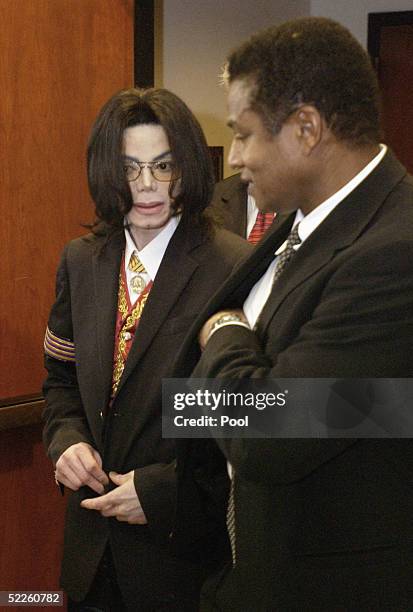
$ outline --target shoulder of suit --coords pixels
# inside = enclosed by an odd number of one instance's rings
[[[230,198],[232,195],[240,190],[245,188],[245,186],[242,182],[240,178],[240,174],[236,174],[219,181],[215,186],[214,197],[221,197]]]
[[[116,230],[112,235],[108,236],[104,234],[95,234],[91,232],[72,240],[67,244],[65,248],[68,258],[76,257],[89,256],[94,253],[98,253],[102,249],[115,243],[124,244],[124,234],[123,230]]]
[[[69,241],[68,245],[67,245],[70,250],[78,250],[86,248],[90,248],[93,246],[103,242],[104,238],[103,236],[92,234],[94,233],[90,232],[86,234],[73,239]]]
[[[253,249],[252,245],[248,243],[245,239],[223,228],[216,227],[208,240],[204,243],[203,248],[205,251],[209,252],[211,257],[217,258],[223,262],[228,262],[232,264],[248,255]]]

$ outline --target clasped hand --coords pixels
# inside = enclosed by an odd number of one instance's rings
[[[99,497],[86,499],[81,502],[81,506],[86,509],[99,511],[104,517],[114,517],[118,520],[132,524],[146,524],[147,521],[139,500],[134,483],[134,470],[124,474],[119,474],[115,472],[110,472],[108,477],[102,468],[102,460],[97,450],[85,442],[80,442],[69,447],[59,458],[56,464],[55,476],[57,480],[70,489],[77,490],[82,486],[87,486],[99,494]],[[109,478],[117,487],[108,493],[104,493],[105,487],[110,483]]]

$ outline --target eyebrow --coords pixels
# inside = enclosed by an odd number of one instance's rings
[[[246,111],[250,111],[252,110],[250,106],[248,106],[242,110],[235,118],[230,116],[227,120],[226,125],[230,128],[234,130],[239,129],[239,125],[237,119],[243,115]]]
[[[166,151],[156,156],[152,161],[158,161],[163,158],[167,156],[167,155],[171,155],[171,151],[169,150]],[[139,163],[140,161],[139,159],[133,156],[127,155],[123,155],[123,157],[125,160],[129,160]],[[141,162],[144,163],[146,162]]]

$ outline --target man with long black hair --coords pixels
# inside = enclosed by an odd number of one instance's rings
[[[206,211],[213,191],[213,174],[206,142],[200,126],[183,101],[167,90],[131,90],[118,92],[104,105],[93,126],[88,147],[88,175],[90,192],[96,206],[97,221],[92,233],[73,241],[65,248],[57,275],[57,297],[49,318],[45,341],[47,377],[44,387],[46,402],[44,439],[55,468],[56,480],[71,491],[68,502],[61,584],[70,597],[70,610],[197,611],[200,582],[226,545],[223,513],[221,517],[222,542],[185,559],[170,554],[169,537],[175,513],[175,444],[161,436],[161,381],[169,376],[188,376],[195,364],[196,352],[174,371],[174,358],[194,318],[248,248],[246,241],[214,226]],[[223,480],[222,495],[228,491]]]

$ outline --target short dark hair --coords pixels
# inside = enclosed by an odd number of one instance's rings
[[[309,103],[316,107],[337,139],[356,145],[379,143],[381,136],[379,114],[379,89],[377,79],[369,57],[365,51],[345,27],[327,18],[310,17],[289,21],[256,34],[230,55],[227,68],[229,82],[242,78],[251,85],[251,108],[259,113],[269,131],[277,133],[288,116],[302,104]]]
[[[168,90],[151,88],[144,90],[132,88],[118,92],[103,106],[93,125],[88,145],[87,158],[89,191],[95,203],[97,217],[107,225],[116,228],[123,227],[124,217],[132,208],[132,198],[129,185],[125,177],[122,151],[124,132],[126,128],[142,124],[154,124],[162,126],[167,136],[172,155],[181,175],[180,191],[174,202],[175,209],[182,211],[181,224],[204,227],[209,227],[209,216],[204,212],[212,197],[214,183],[212,161],[204,135],[199,123],[187,106],[180,98]],[[174,189],[171,181],[170,192]]]

